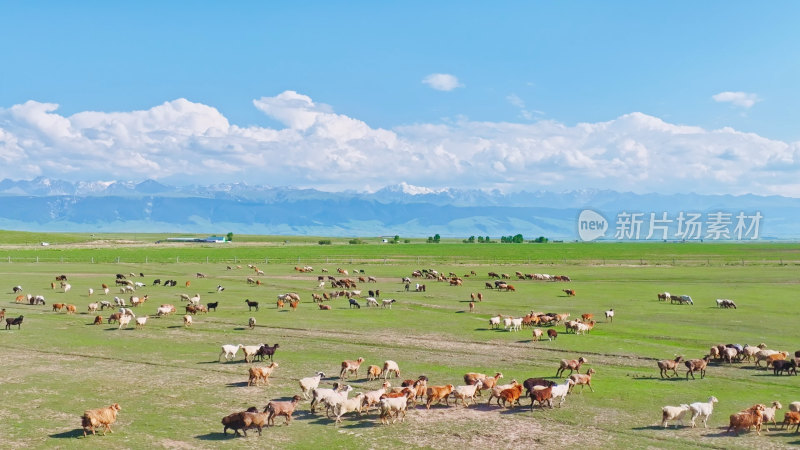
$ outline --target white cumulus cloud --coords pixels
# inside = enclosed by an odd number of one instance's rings
[[[422,82],[427,85],[436,90],[445,91],[451,91],[457,88],[465,86],[457,80],[459,79],[455,76],[450,74],[438,73],[433,73],[423,78]]]
[[[441,123],[422,123],[385,129],[373,127],[363,120],[334,112],[333,108],[291,90],[276,95],[253,100],[254,106],[282,125],[274,128],[257,126],[241,127],[231,123],[215,107],[178,98],[145,110],[111,113],[88,111],[70,115],[58,114],[58,105],[31,101],[0,110],[0,178],[29,179],[40,175],[74,181],[155,179],[174,184],[204,184],[239,181],[255,184],[284,185],[331,190],[361,190],[397,184],[437,189],[442,187],[499,189],[510,191],[545,189],[559,191],[592,188],[639,192],[755,193],[800,196],[800,144],[774,140],[728,128],[710,130],[700,127],[674,124],[636,111],[604,122],[570,125],[548,120],[525,123],[477,121],[462,117]]]
[[[749,108],[751,107],[761,100],[755,93],[738,92],[726,91],[725,92],[721,92],[712,96],[712,99],[717,102],[728,103],[745,108]]]

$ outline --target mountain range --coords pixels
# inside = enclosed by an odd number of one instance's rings
[[[607,219],[609,231],[603,237],[612,241],[627,213],[640,213],[641,240],[647,235],[652,212],[656,218],[668,218],[667,234],[655,232],[654,238],[678,239],[679,215],[697,213],[705,227],[696,237],[711,239],[707,233],[711,214],[722,213],[729,220],[728,233],[735,239],[736,216],[741,214],[750,218],[760,215],[757,232],[751,229],[742,239],[795,239],[799,237],[800,199],[780,196],[672,194],[640,194],[607,190],[578,190],[566,192],[502,192],[497,190],[433,189],[400,183],[372,192],[327,192],[318,190],[235,183],[207,185],[169,186],[150,179],[139,182],[121,181],[73,182],[41,177],[30,180],[0,180],[0,228],[30,231],[137,232],[163,232],[338,236],[383,236],[424,237],[439,234],[444,237],[489,236],[493,238],[521,234],[527,239],[544,236],[550,239],[570,240],[579,239],[578,218],[582,210],[591,209]],[[635,235],[622,233],[624,239],[635,239]]]

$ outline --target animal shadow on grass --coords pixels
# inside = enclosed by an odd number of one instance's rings
[[[244,436],[238,436],[234,433],[236,432],[223,434],[222,432],[213,432],[205,434],[195,436],[196,439],[207,441],[219,441],[228,440],[240,437],[244,438]],[[257,436],[257,430],[256,433]]]
[[[530,413],[530,408],[529,404],[524,406],[515,406],[511,408],[501,407],[502,409],[499,413],[506,415],[524,413]],[[534,408],[534,412],[540,409],[537,403],[537,407]]]
[[[355,416],[348,419],[348,416],[344,416],[339,428],[350,429],[358,429],[371,428],[376,427],[379,421],[369,417],[362,415],[361,417]]]
[[[185,326],[183,325],[172,325],[167,327],[168,329],[185,328]]]
[[[54,438],[83,438],[83,429],[79,428],[72,430],[54,434],[49,435],[49,437]]]
[[[242,331],[247,329],[249,328],[241,327],[237,327],[233,329],[236,331]]]
[[[685,374],[684,376],[678,375],[680,376],[673,376],[669,378],[662,378],[655,376],[638,376],[631,378],[635,381],[651,381],[655,380],[663,382],[675,382],[686,381]],[[698,378],[699,380],[699,375]]]
[[[630,429],[632,430],[638,431],[649,430],[665,430],[664,426],[654,425],[650,425],[652,426],[648,426],[634,427]],[[671,429],[673,430],[675,429],[670,423],[670,426],[666,429]],[[680,426],[679,426],[679,428],[684,428]]]
[[[248,386],[248,382],[247,381],[243,381],[241,382],[235,382],[227,383],[226,386],[229,387],[244,387]]]

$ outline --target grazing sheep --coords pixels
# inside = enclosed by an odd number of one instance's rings
[[[100,324],[101,326],[103,323],[103,317],[99,315],[95,317],[94,322],[93,324],[96,325]]]
[[[103,435],[105,435],[107,431],[113,433],[110,426],[115,423],[117,418],[117,414],[122,409],[118,403],[114,403],[108,407],[90,410],[86,410],[81,418],[81,423],[83,428],[84,438],[87,434],[87,431],[91,431],[93,435],[96,434],[95,429],[100,426],[104,427]]]
[[[256,320],[254,317],[250,317],[248,321],[248,326],[252,331],[256,325]]]
[[[303,396],[307,400],[311,391],[317,388],[321,380],[325,376],[324,372],[318,372],[315,376],[303,378],[298,381],[302,390]]]
[[[612,309],[605,311],[605,316],[606,320],[612,323],[613,323],[613,319],[615,314],[613,308]]]
[[[193,319],[191,315],[188,314],[183,316],[183,321],[185,326],[188,327],[192,325],[193,323]]]
[[[385,381],[392,372],[397,379],[400,375],[400,370],[398,365],[395,361],[389,360],[385,360],[383,367],[383,374]]]
[[[689,405],[685,404],[681,404],[680,406],[664,406],[662,409],[662,427],[667,428],[669,420],[676,420],[680,422],[683,427],[683,418],[690,409]]]
[[[278,363],[272,362],[269,366],[263,367],[249,367],[249,375],[248,386],[254,385],[258,386],[259,382],[263,380],[267,386],[269,383],[269,378],[275,368],[279,367]]]
[[[691,412],[692,410],[691,423],[691,427],[694,428],[696,427],[696,420],[701,417],[703,421],[704,428],[707,428],[707,421],[709,417],[713,412],[714,404],[718,402],[717,398],[713,396],[710,396],[707,402],[696,402],[689,405]]]
[[[135,316],[124,314],[119,318],[119,325],[118,329],[121,329],[128,326],[131,320]]]
[[[98,303],[97,302],[93,302],[88,305],[88,312],[96,312],[99,308],[100,307]]]
[[[672,370],[675,376],[678,377],[677,369],[678,365],[684,357],[682,356],[678,356],[673,360],[658,360],[657,364],[660,370],[661,378],[670,378],[668,371]]]
[[[289,426],[292,416],[297,404],[301,399],[299,395],[294,395],[291,401],[270,401],[266,407],[264,412],[269,411],[268,424],[274,426],[274,417],[282,415],[286,416],[286,420],[285,425]]]
[[[251,311],[253,307],[254,308],[255,308],[257,312],[259,309],[259,303],[256,301],[250,301],[249,299],[245,299],[245,302],[248,306],[248,310]]]
[[[738,437],[738,431],[745,428],[749,428],[755,426],[758,435],[760,435],[761,428],[763,419],[764,405],[758,404],[745,410],[730,416],[729,426],[726,432],[730,432],[733,430]]]
[[[393,303],[397,302],[396,301],[395,299],[385,299],[381,301],[381,307],[391,309]]]
[[[547,330],[548,337],[550,341],[551,341],[556,339],[558,334],[556,330],[551,328]]]
[[[376,379],[380,377],[382,373],[382,368],[376,365],[370,365],[367,370],[367,377],[368,381],[371,381]]]
[[[360,366],[364,361],[364,357],[360,357],[356,360],[346,360],[341,363],[340,379],[345,379],[349,373],[354,373],[357,378]]]
[[[501,314],[497,316],[489,318],[490,329],[494,329],[495,328],[499,329],[500,325],[500,321],[502,318]]]
[[[582,364],[589,362],[585,357],[581,357],[577,360],[570,360],[562,359],[560,362],[560,366],[555,376],[560,377],[566,369],[570,369],[570,376],[575,371],[579,371]]]

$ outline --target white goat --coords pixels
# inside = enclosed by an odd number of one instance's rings
[[[239,349],[243,347],[241,344],[237,345],[226,344],[221,346],[221,352],[218,359],[219,361],[224,354],[226,361],[230,361],[230,360],[234,359]]]
[[[314,413],[318,404],[322,403],[326,403],[326,414],[329,418],[329,413],[331,404],[335,404],[346,399],[352,390],[351,386],[347,385],[342,388],[337,389],[323,388],[317,388],[312,391],[311,412]]]
[[[552,402],[558,398],[559,402],[558,406],[561,407],[566,398],[567,395],[574,384],[574,381],[568,378],[563,384],[552,386],[551,390]]]
[[[303,396],[307,400],[311,391],[317,388],[321,380],[326,375],[322,372],[318,372],[315,376],[303,378],[298,381],[302,390]]]
[[[707,428],[707,420],[713,412],[714,404],[718,402],[717,398],[713,396],[710,396],[707,402],[696,402],[689,405],[692,412],[691,420],[691,424],[692,428],[696,427],[696,422],[697,418],[702,418],[703,422],[704,428]]]
[[[483,383],[480,379],[475,384],[471,385],[461,386],[456,386],[452,393],[455,399],[461,399],[462,403],[465,407],[468,407],[466,400],[471,399],[473,404],[475,404],[475,397],[476,391],[482,387]]]
[[[365,393],[359,393],[354,398],[346,399],[334,405],[332,405],[333,413],[336,417],[335,424],[339,424],[343,415],[349,412],[357,412],[360,417],[361,414]]]

